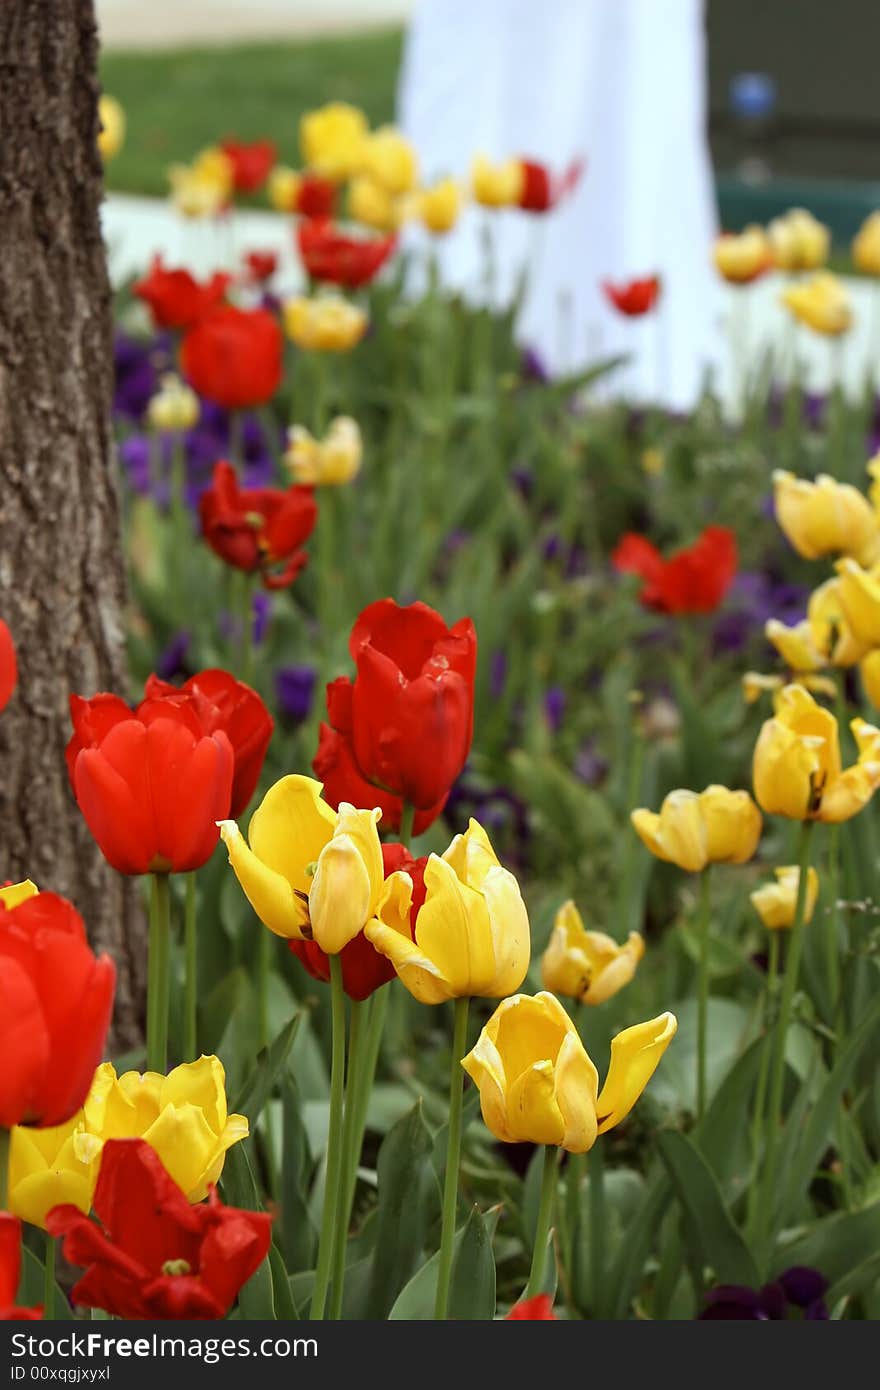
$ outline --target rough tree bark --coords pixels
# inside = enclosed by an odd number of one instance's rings
[[[70,795],[63,754],[69,733],[68,694],[126,689],[123,621],[124,569],[111,437],[112,345],[111,299],[99,218],[104,179],[97,149],[97,34],[92,0],[2,0],[0,7],[0,615],[9,623],[19,655],[20,686],[0,719],[0,879],[30,876],[43,888],[70,896],[85,919],[93,943],[110,951],[118,967],[114,1047],[130,1046],[140,1037],[145,939],[133,884],[108,869]]]

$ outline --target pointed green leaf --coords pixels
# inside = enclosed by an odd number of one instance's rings
[[[659,1133],[658,1147],[682,1211],[684,1236],[693,1258],[701,1268],[710,1268],[720,1283],[737,1283],[757,1287],[760,1281],[755,1261],[725,1206],[716,1180],[705,1159],[689,1138],[672,1130]]]
[[[267,1048],[263,1048],[258,1055],[256,1062],[235,1100],[233,1109],[248,1116],[252,1129],[256,1124],[271,1093],[276,1080],[286,1061],[301,1021],[302,1013],[298,1010]]]
[[[467,1320],[490,1320],[494,1318],[496,1299],[496,1273],[491,1238],[486,1221],[478,1207],[473,1206],[453,1258],[448,1315],[450,1319]]]

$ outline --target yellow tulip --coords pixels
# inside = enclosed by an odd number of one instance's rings
[[[749,671],[742,676],[741,683],[743,698],[747,704],[756,703],[764,694],[777,692],[785,683],[782,676]]]
[[[841,280],[831,272],[821,271],[816,273],[808,280],[789,286],[782,294],[781,301],[791,312],[795,318],[817,332],[826,336],[839,336],[849,330],[853,321],[853,312],[849,296]]]
[[[875,211],[868,216],[853,241],[852,246],[852,256],[856,268],[864,274],[880,277],[880,211]]]
[[[421,190],[416,197],[415,208],[416,214],[428,231],[435,235],[441,235],[450,231],[455,225],[460,215],[462,204],[462,193],[455,179],[447,178]]]
[[[666,464],[666,456],[663,450],[652,447],[644,450],[641,456],[641,467],[648,476],[659,476],[664,472]]]
[[[744,791],[731,791],[722,786],[712,785],[699,794],[686,790],[676,790],[665,796],[659,815],[641,807],[631,813],[632,824],[646,847],[657,857],[690,872],[699,872],[712,862],[744,863],[753,856],[761,834],[762,822],[760,812],[749,794]]]
[[[312,298],[297,297],[283,304],[283,316],[285,331],[292,341],[303,350],[342,352],[348,351],[358,344],[366,332],[368,321],[366,313],[340,296],[334,295],[320,295]]]
[[[295,170],[287,166],[277,165],[271,171],[268,179],[267,190],[269,201],[272,207],[281,212],[289,213],[297,210],[299,196],[302,184],[302,176]]]
[[[757,278],[772,264],[772,255],[766,234],[760,226],[752,224],[739,234],[728,233],[717,238],[713,250],[713,258],[716,269],[727,282],[738,284],[747,283]]]
[[[796,207],[770,223],[767,232],[774,263],[778,269],[790,272],[817,269],[825,264],[829,256],[831,238],[829,228],[820,222],[809,212]]]
[[[792,671],[799,676],[817,672],[830,665],[844,669],[855,664],[865,655],[865,644],[857,641],[848,624],[841,600],[839,579],[831,579],[815,590],[809,599],[807,619],[789,627],[774,619],[769,619],[765,626],[765,635]]]
[[[143,1138],[155,1150],[167,1171],[192,1202],[201,1201],[221,1176],[227,1149],[249,1135],[248,1118],[227,1112],[224,1068],[217,1056],[202,1056],[199,1060],[176,1067],[169,1074],[128,1072],[118,1077],[111,1062],[99,1066],[84,1106],[85,1128],[102,1142],[112,1138]]]
[[[168,171],[172,200],[182,215],[195,218],[218,215],[228,204],[234,191],[234,175],[233,166],[227,155],[218,147],[208,147],[200,152],[191,165],[177,164],[171,165]]]
[[[102,160],[106,163],[118,154],[124,142],[126,126],[125,113],[119,101],[109,94],[102,94],[99,100],[99,115],[100,129],[97,140],[99,150]]]
[[[839,596],[844,615],[855,640],[867,647],[880,647],[880,564],[866,570],[852,558],[844,557],[835,565],[839,578]]]
[[[368,133],[368,124],[364,112],[346,103],[332,102],[302,115],[299,130],[300,146],[305,164],[317,172],[335,180],[343,181],[357,172],[360,166],[363,145]]]
[[[399,912],[393,922],[383,910],[366,928],[366,936],[378,952],[390,959],[402,983],[421,1003],[436,1004],[449,999],[472,996],[502,998],[518,988],[525,978],[530,958],[529,922],[516,877],[500,865],[485,830],[472,818],[465,834],[456,836],[442,857],[430,855],[424,874],[426,897],[416,919],[415,940],[411,937],[407,913]],[[408,875],[396,873],[387,880],[404,880],[412,887]]]
[[[765,812],[799,820],[816,819],[832,824],[848,820],[865,806],[880,783],[880,731],[859,718],[850,722],[859,752],[858,762],[842,771],[837,720],[828,710],[818,705],[801,685],[788,685],[777,696],[775,715],[763,725],[754,751],[753,774],[756,799]]]
[[[99,1167],[97,1160],[102,1147],[101,1140],[87,1132],[82,1110],[64,1125],[44,1128],[17,1126],[11,1130],[9,1178],[9,1209],[23,1220],[45,1229],[47,1213],[56,1205],[71,1203],[86,1215],[90,1210]]]
[[[148,403],[147,414],[149,424],[158,432],[184,431],[191,428],[198,420],[200,412],[199,399],[195,392],[172,372],[161,377],[159,390]]]
[[[482,206],[496,208],[514,206],[518,204],[522,195],[524,179],[523,169],[519,160],[512,159],[493,165],[483,155],[477,155],[473,161],[471,174],[473,198]]]
[[[317,440],[302,426],[290,427],[284,462],[294,482],[302,485],[313,486],[341,485],[351,481],[360,471],[362,460],[362,440],[357,422],[348,417],[337,417],[332,422],[323,440]]]
[[[817,559],[836,552],[851,556],[870,564],[880,549],[880,522],[876,513],[864,495],[851,485],[839,482],[828,475],[820,473],[814,481],[798,478],[786,470],[776,470],[773,475],[775,516],[781,529],[798,554],[807,559]]]
[[[795,865],[774,869],[776,882],[763,885],[750,894],[750,899],[765,927],[772,930],[791,928],[794,920],[799,882],[799,868]],[[816,868],[808,867],[803,923],[809,923],[812,919],[818,895],[819,881]]]
[[[491,1133],[502,1142],[528,1142],[554,1145],[575,1153],[588,1152],[600,1135],[620,1123],[635,1105],[676,1031],[677,1021],[671,1012],[625,1030],[612,1039],[609,1071],[600,1093],[597,1072],[565,1010],[552,994],[542,992],[533,997],[520,995],[503,1000],[483,1029],[473,1050],[461,1062],[479,1089],[483,1119]]]
[[[418,158],[411,143],[395,126],[385,125],[370,133],[363,142],[360,151],[360,171],[395,197],[411,191],[416,185],[418,178]]]
[[[826,657],[815,645],[811,626],[808,620],[803,620],[792,626],[788,626],[775,619],[769,619],[765,625],[765,636],[791,670],[798,673],[820,671],[826,664]]]
[[[10,909],[15,907],[38,893],[36,886],[31,880],[27,879],[16,883],[9,883],[4,886],[0,887],[0,903],[4,904],[6,908]]]
[[[880,709],[880,650],[874,650],[864,657],[860,665],[860,673],[863,687],[868,699],[875,708]]]
[[[577,999],[588,1005],[600,1005],[631,981],[645,950],[644,940],[638,932],[631,932],[625,943],[619,943],[604,933],[585,929],[581,916],[572,900],[568,900],[558,910],[550,940],[542,958],[542,981],[545,987],[557,994]]]
[[[378,231],[387,232],[396,230],[402,222],[405,210],[403,200],[391,194],[384,185],[368,175],[361,175],[351,181],[348,191],[348,211],[351,218]]]
[[[342,801],[336,813],[321,799],[321,784],[305,776],[292,775],[281,778],[269,789],[250,821],[248,843],[233,820],[218,823],[233,869],[258,918],[275,934],[288,939],[314,939],[327,954],[338,954],[377,914],[396,911],[403,897],[408,911],[412,885],[408,877],[392,876],[385,881],[381,846],[376,827],[381,814],[380,809],[360,810]]]

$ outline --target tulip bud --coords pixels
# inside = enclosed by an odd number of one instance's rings
[[[519,203],[522,192],[524,178],[522,165],[519,160],[511,159],[494,166],[483,155],[477,155],[473,161],[471,174],[473,195],[476,201],[483,206],[495,208],[515,206]]]
[[[772,266],[772,252],[762,227],[752,224],[739,234],[724,234],[716,240],[713,251],[713,257],[716,268],[726,281],[736,284],[750,283]]]
[[[199,401],[195,392],[187,386],[174,374],[167,374],[161,378],[159,391],[151,398],[147,409],[148,421],[152,428],[161,432],[181,432],[192,428],[198,420],[200,411]]]
[[[777,882],[765,884],[750,894],[750,898],[766,929],[787,929],[793,926],[799,882],[799,870],[797,866],[785,866],[774,870]],[[818,896],[819,882],[817,871],[810,866],[807,876],[807,884],[803,919],[805,924],[811,921]]]
[[[417,196],[415,207],[419,218],[428,231],[435,235],[442,235],[450,231],[456,223],[461,212],[462,196],[458,184],[452,179],[444,179],[430,187],[422,190]]]

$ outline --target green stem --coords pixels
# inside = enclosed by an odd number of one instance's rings
[[[556,1151],[546,1144],[543,1148],[541,1161],[542,1171],[540,1197],[538,1213],[529,1279],[522,1300],[527,1300],[543,1291],[546,1266],[547,1249],[557,1183],[556,1160]]]
[[[170,978],[170,895],[168,874],[155,872],[152,877],[152,886],[149,952],[149,982],[147,1056],[147,1070],[165,1074],[167,1066],[167,1048]]]
[[[413,829],[415,814],[415,808],[411,803],[404,801],[402,805],[399,834],[399,843],[408,849],[413,835]]]
[[[597,1142],[589,1153],[589,1192],[590,1212],[589,1231],[592,1314],[594,1319],[600,1318],[603,1286],[603,1259],[605,1248],[604,1216],[605,1212],[604,1169],[603,1145]]]
[[[56,1240],[46,1232],[45,1237],[44,1268],[44,1294],[43,1301],[44,1307],[43,1316],[44,1320],[50,1320],[54,1318],[55,1310],[55,1277],[56,1255]]]
[[[245,684],[252,685],[254,668],[253,617],[253,608],[251,574],[242,571],[240,605],[241,640],[240,663],[240,678]]]
[[[839,961],[840,895],[839,875],[840,825],[832,825],[830,829],[829,844],[829,876],[832,899],[826,922],[825,938],[827,979],[830,1002],[829,1020],[834,1028],[839,1024],[838,1015],[840,983]]]
[[[359,1094],[364,1072],[364,1029],[365,1001],[351,1001],[342,1146],[342,1170],[339,1215],[336,1227],[331,1286],[330,1320],[339,1320],[342,1312],[346,1252],[352,1205],[355,1191],[357,1167],[360,1155],[360,1145],[357,1124]]]
[[[332,1049],[329,1125],[326,1162],[324,1199],[315,1280],[310,1312],[311,1320],[323,1320],[327,1299],[339,1202],[342,1160],[342,1132],[344,1089],[345,1043],[345,998],[339,954],[329,955],[331,993]]]
[[[269,994],[272,957],[272,934],[267,930],[261,930],[258,935],[257,982],[258,1028],[259,1048],[266,1048],[270,1042],[269,1030]]]
[[[8,1209],[8,1181],[11,1132],[9,1128],[0,1125],[0,1210]]]
[[[747,1226],[753,1237],[757,1212],[757,1199],[759,1192],[759,1168],[764,1122],[770,1051],[770,1035],[768,1031],[762,1047],[755,1097],[751,1138],[752,1160],[752,1180],[749,1188]],[[769,1030],[772,1024],[777,990],[780,948],[779,929],[773,929],[769,935],[769,956],[767,980],[764,1001],[763,1026]]]
[[[711,906],[709,869],[707,865],[700,877],[699,935],[698,1004],[697,1055],[697,1119],[701,1120],[705,1112],[707,1093],[707,1047],[709,980],[709,930]]]
[[[447,1152],[443,1199],[441,1240],[434,1320],[446,1320],[448,1310],[455,1232],[460,1162],[464,1073],[460,1065],[466,1051],[469,999],[464,997],[455,999],[454,1026],[450,1070],[450,1091]]]
[[[198,968],[196,919],[197,896],[196,873],[192,871],[186,875],[184,929],[185,987],[184,1032],[184,1056],[187,1061],[196,1060],[198,1053],[197,1018]]]
[[[773,1196],[775,1191],[779,1131],[781,1120],[785,1073],[786,1046],[803,947],[803,931],[813,825],[813,821],[805,820],[801,827],[798,858],[798,885],[794,918],[789,941],[771,1063],[767,1139],[765,1153],[765,1165],[759,1207],[758,1230],[767,1233]]]

